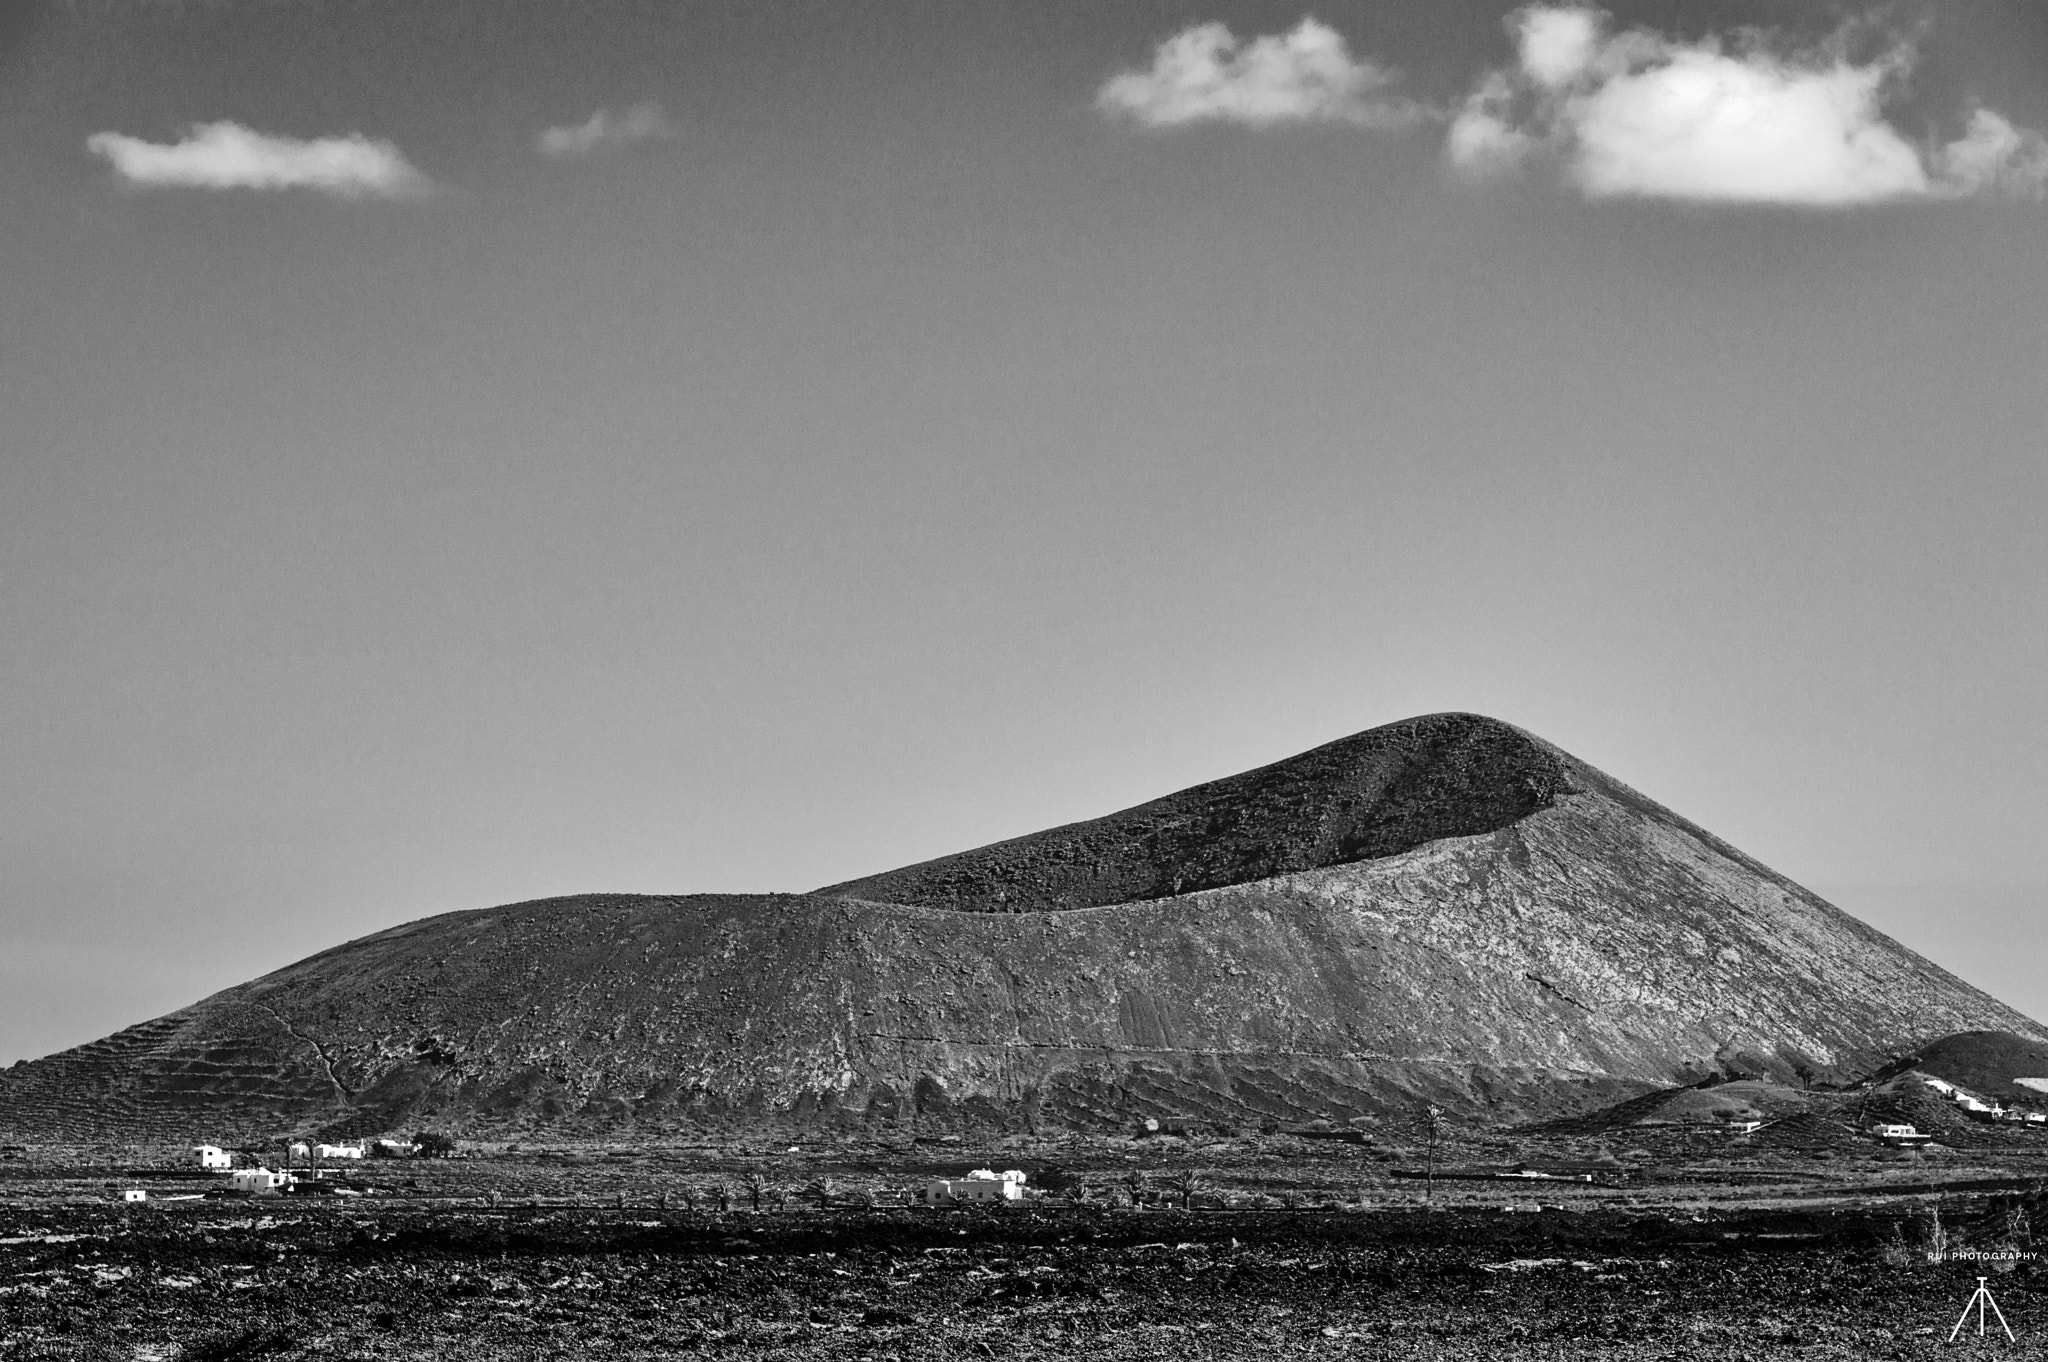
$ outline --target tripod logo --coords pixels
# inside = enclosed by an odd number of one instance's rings
[[[2011,1342],[2017,1339],[1988,1289],[1986,1277],[1977,1277],[1978,1285],[1947,1341],[1953,1344],[1967,1325],[1974,1310],[1977,1317],[1977,1335],[1982,1336],[1986,1333],[1987,1312],[1996,1317]]]

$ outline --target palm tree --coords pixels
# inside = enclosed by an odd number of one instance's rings
[[[761,1175],[757,1172],[750,1172],[745,1176],[743,1184],[752,1210],[757,1212],[761,1210],[766,1189],[766,1185]]]
[[[1192,1199],[1203,1187],[1204,1181],[1200,1173],[1193,1169],[1183,1169],[1168,1178],[1168,1188],[1180,1197],[1181,1208],[1185,1211],[1191,1209]]]

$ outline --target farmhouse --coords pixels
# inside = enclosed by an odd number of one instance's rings
[[[1930,1143],[1932,1137],[1928,1134],[1920,1132],[1910,1123],[1879,1123],[1873,1127],[1873,1134],[1884,1144],[1895,1147],[1918,1147]]]
[[[1026,1174],[1018,1170],[1005,1170],[1001,1175],[987,1169],[970,1171],[963,1179],[933,1179],[918,1191],[918,1203],[928,1205],[947,1205],[1017,1201],[1023,1199]]]
[[[227,1169],[231,1166],[231,1156],[221,1147],[209,1145],[194,1146],[194,1152],[201,1168],[218,1170]]]
[[[254,1195],[279,1195],[294,1181],[290,1173],[258,1168],[235,1170],[230,1173],[229,1186],[236,1192]]]
[[[314,1145],[312,1151],[313,1157],[317,1159],[362,1159],[365,1152],[363,1145],[333,1144],[320,1143]]]

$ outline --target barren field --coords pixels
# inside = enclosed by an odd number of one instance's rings
[[[1409,1151],[1279,1136],[1192,1144],[1172,1139],[797,1149],[730,1145],[485,1149],[451,1160],[373,1161],[327,1181],[321,1194],[259,1199],[221,1197],[214,1178],[173,1166],[170,1150],[25,1150],[0,1167],[0,1358],[654,1358],[692,1351],[782,1357],[1905,1358],[1937,1354],[1982,1274],[2020,1340],[1971,1340],[1970,1349],[2032,1356],[2048,1298],[2048,1266],[2029,1258],[2048,1162],[2022,1147],[1923,1156],[1707,1145],[1697,1131],[1630,1129],[1620,1153],[1593,1140],[1450,1136],[1436,1161],[1471,1180],[1416,1181]],[[924,1174],[1021,1166],[1069,1194],[1054,1201],[979,1210],[926,1210],[892,1204]],[[1596,1165],[1595,1182],[1477,1180],[1472,1171],[1512,1156]],[[125,1188],[148,1189],[150,1202],[121,1204]]]

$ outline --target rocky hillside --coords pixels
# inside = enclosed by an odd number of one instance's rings
[[[1425,1098],[1470,1116],[1513,1121],[1555,1115],[1727,1070],[1863,1074],[1927,1037],[1990,1028],[2046,1039],[2040,1027],[1600,773],[1508,725],[1453,714],[1400,723],[1109,817],[804,895],[567,898],[443,915],[345,944],[161,1019],[0,1076],[0,1129],[27,1139],[251,1134],[443,1124],[472,1130],[846,1127],[896,1135],[972,1126],[1108,1128],[1171,1112],[1242,1124],[1408,1111]]]
[[[1198,786],[1106,817],[1062,827],[816,891],[822,894],[965,910],[1020,912],[1106,906],[1255,881],[1288,873],[1397,855],[1434,840],[1491,833],[1550,805],[1568,782],[1568,758],[1509,725],[1472,715],[1446,713],[1377,728],[1250,772]]]

